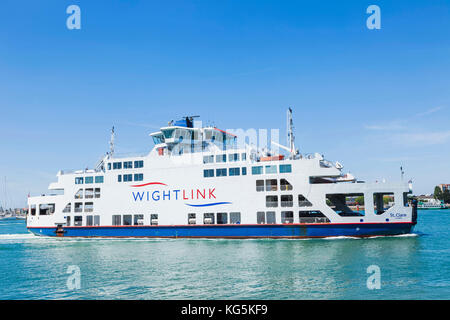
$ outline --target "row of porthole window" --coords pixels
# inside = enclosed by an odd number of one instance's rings
[[[278,173],[278,166],[274,165],[268,165],[264,166],[256,166],[252,167],[252,175],[259,175],[264,173],[265,171],[265,174],[274,174]],[[291,173],[292,171],[292,165],[290,164],[285,164],[283,165],[279,165],[279,173]]]
[[[88,215],[84,217],[82,216],[74,216],[72,221],[72,217],[67,215],[66,220],[66,226],[72,226],[72,222],[74,226],[84,226],[82,225],[89,226],[100,226],[100,216],[98,215]]]
[[[294,202],[293,199],[293,195],[281,195],[280,198],[280,206],[283,207],[293,207]],[[278,207],[279,202],[278,200],[278,196],[276,195],[270,195],[266,196],[266,207]],[[313,204],[302,195],[300,193],[298,196],[298,206],[301,207],[311,207],[312,205]]]
[[[123,167],[123,169],[133,169],[133,161],[125,161],[123,162],[118,162],[108,163],[108,170],[112,170],[110,169],[117,170],[121,170],[122,168]],[[134,168],[143,168],[144,165],[144,161],[142,160],[136,160],[138,161],[134,161]]]
[[[92,202],[84,202],[86,203],[80,202],[75,202],[74,205],[74,211],[75,213],[88,212],[93,212],[94,210],[94,203]],[[68,213],[72,212],[72,203],[68,203],[64,209],[63,208],[63,213]]]
[[[87,188],[85,189],[79,189],[75,195],[74,198],[77,199],[83,199],[83,196],[85,199],[100,198],[101,193],[101,189],[99,188]]]
[[[298,218],[298,223],[328,223],[331,221],[320,211],[315,210],[313,211],[299,211]],[[276,224],[277,222],[276,211],[257,211],[257,224]],[[294,211],[281,211],[281,216],[280,216],[282,224],[287,224],[294,223]]]
[[[123,175],[118,175],[118,182],[126,182],[139,181],[143,181],[144,179],[144,178],[143,174],[134,174],[134,181],[133,178],[133,174],[125,174]]]
[[[204,213],[203,216],[203,224],[240,224],[241,222],[241,213],[239,212],[230,212],[229,214],[226,212],[219,212],[217,213]],[[197,224],[196,213],[188,213],[188,224]]]
[[[256,190],[257,192],[270,191],[278,191],[278,183],[277,179],[269,179],[265,180],[256,180]],[[292,185],[285,179],[280,179],[280,191],[289,191],[293,189]]]
[[[94,177],[95,179],[95,183],[103,183],[104,181],[104,177],[102,176],[88,176],[84,177],[75,177],[75,184],[93,184],[94,182]]]
[[[112,225],[117,226],[145,225],[144,224],[144,215],[142,214],[135,214],[133,215],[129,214],[125,214],[123,215],[113,215],[112,218]],[[158,225],[158,214],[151,214],[150,217],[150,224],[153,225]]]
[[[203,157],[203,163],[205,164],[214,163],[214,162],[218,163],[222,163],[227,162],[227,154],[221,154],[219,155],[208,155]],[[233,154],[228,154],[228,162],[245,161],[247,156],[246,153],[238,154],[240,153],[231,153]]]
[[[210,169],[205,169],[204,172],[204,177],[215,177],[213,176],[219,177],[228,176],[226,175],[233,176],[245,175],[247,174],[247,170],[246,166],[241,168],[237,167],[235,168],[228,168],[228,172],[226,168]]]

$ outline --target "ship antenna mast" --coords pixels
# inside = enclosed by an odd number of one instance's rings
[[[292,110],[289,106],[287,113],[287,128],[288,132],[287,133],[287,144],[289,147],[292,158],[294,158],[296,154],[295,146],[295,142],[294,129],[292,113]]]
[[[114,153],[115,149],[115,137],[114,126],[113,126],[111,131],[110,148],[110,156],[112,157]]]

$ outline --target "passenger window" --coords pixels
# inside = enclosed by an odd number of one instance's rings
[[[214,224],[214,213],[204,213],[204,219],[203,223],[206,224]]]

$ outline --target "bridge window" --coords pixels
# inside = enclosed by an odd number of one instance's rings
[[[266,180],[266,191],[277,191],[277,180],[275,179],[268,179],[270,180]]]
[[[229,176],[239,176],[240,174],[240,169],[239,167],[237,168],[229,168]]]
[[[133,162],[131,161],[126,161],[124,162],[123,163],[124,169],[132,169],[133,167]]]
[[[320,211],[315,210],[317,211],[299,211],[299,222],[302,223],[328,223],[331,221]]]
[[[108,163],[108,170],[111,170],[111,163]]]
[[[134,174],[134,181],[143,181],[143,174]]]
[[[277,166],[275,165],[269,165],[265,166],[265,173],[268,174],[276,174],[277,172]]]
[[[264,180],[256,180],[256,190],[257,192],[261,192],[264,191],[265,187],[264,182]]]
[[[134,225],[144,225],[144,215],[142,214],[135,214],[134,217]]]
[[[292,171],[292,167],[289,163],[288,165],[282,165],[278,166],[280,167],[279,170],[280,168],[280,173],[291,173]]]
[[[134,161],[134,168],[143,168],[144,164],[144,161],[142,160],[136,160],[138,161]]]
[[[281,201],[281,207],[293,207],[293,196],[291,195],[281,195],[280,199]]]
[[[204,177],[214,177],[214,169],[206,169],[208,170],[204,170]]]
[[[228,222],[228,214],[226,213],[217,213],[217,224],[227,224]]]
[[[76,177],[75,180],[75,184],[83,184],[83,177]]]
[[[151,214],[151,225],[158,225],[158,214]]]
[[[276,215],[274,211],[269,211],[267,212],[266,213],[266,223],[269,224],[276,224]]]
[[[231,212],[230,215],[230,223],[233,224],[240,224],[241,220],[241,213],[239,212]]]
[[[216,169],[216,176],[218,177],[223,176],[227,176],[227,170],[225,169]]]
[[[36,205],[31,205],[30,208],[30,212],[32,216],[36,215]]]
[[[117,226],[121,225],[121,215],[113,215],[112,218],[112,225]]]
[[[123,169],[122,168],[122,162],[114,162],[113,165],[113,170]]]
[[[92,176],[87,176],[89,177],[85,177],[85,184],[92,184],[94,180]]]
[[[83,218],[82,216],[74,216],[74,226],[82,226],[82,222]]]
[[[262,174],[263,170],[263,167],[261,166],[254,166],[256,167],[252,167],[252,175],[258,175]]]
[[[282,211],[281,214],[281,223],[284,224],[289,224],[294,222],[293,211]]]
[[[214,155],[206,155],[208,156],[204,156],[203,159],[203,163],[205,164],[209,163],[213,163],[214,161]]]
[[[94,215],[94,226],[99,226],[100,224],[100,216],[98,215]]]
[[[196,223],[196,214],[194,213],[188,213],[188,224],[192,224],[195,225]]]
[[[234,162],[239,161],[239,154],[237,153],[232,153],[234,154],[229,154],[228,157],[228,161],[230,162]]]
[[[293,189],[292,185],[285,179],[280,179],[280,190],[283,191],[289,191]]]
[[[241,160],[244,161],[245,161],[247,157],[246,158],[247,154],[246,153],[242,153],[241,156]]]
[[[306,198],[301,194],[299,194],[298,197],[299,207],[311,207],[312,205],[312,203]]]
[[[394,205],[394,193],[390,193],[386,192],[387,193],[374,193],[373,200],[374,198],[374,210],[375,214],[380,215],[384,213],[386,211],[387,207]]]
[[[95,179],[95,183],[103,183],[104,181],[104,177],[102,176],[96,176]]]
[[[361,199],[364,201],[364,193],[351,193],[347,194],[326,194],[327,203],[336,213],[343,217],[353,217],[364,216],[365,214],[364,210],[361,210],[359,207]]]
[[[127,225],[128,226],[132,225],[132,215],[123,215],[123,225]]]
[[[266,196],[266,207],[278,207],[278,196]]]
[[[86,215],[86,226],[93,226],[93,217],[92,215],[88,215],[87,217]]]
[[[203,222],[205,224],[214,224],[214,213],[204,213],[204,217]]]

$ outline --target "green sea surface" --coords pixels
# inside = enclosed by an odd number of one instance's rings
[[[419,210],[418,224],[412,234],[393,237],[378,237],[363,239],[341,237],[325,239],[283,240],[276,239],[258,240],[161,239],[72,239],[37,237],[27,232],[24,220],[0,220],[0,299],[450,299],[450,210]],[[379,278],[380,288],[369,289],[367,282],[375,277]],[[380,271],[374,274],[370,266]]]

